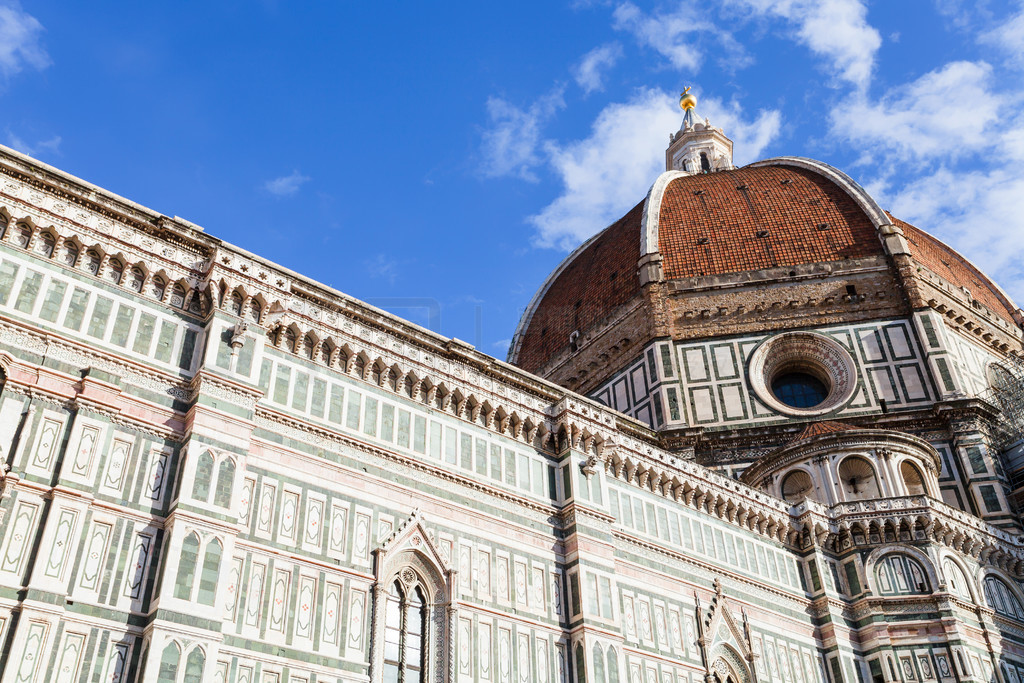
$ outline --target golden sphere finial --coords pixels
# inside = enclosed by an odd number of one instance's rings
[[[686,87],[680,97],[679,105],[685,111],[693,109],[696,107],[697,100],[695,96],[690,93],[691,87]]]

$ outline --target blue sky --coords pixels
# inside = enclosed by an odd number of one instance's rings
[[[679,127],[678,93],[689,84],[701,100],[697,110],[734,139],[737,164],[777,155],[807,155],[843,168],[869,189],[886,209],[950,242],[996,279],[1019,303],[1024,299],[1024,6],[1019,2],[936,0],[720,0],[716,2],[347,2],[0,2],[0,141],[158,211],[197,222],[205,231],[502,358],[523,307],[568,250],[639,203],[663,166],[668,134]]]

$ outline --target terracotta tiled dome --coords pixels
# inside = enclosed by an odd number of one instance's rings
[[[574,331],[584,335],[637,307],[644,300],[646,283],[685,281],[687,287],[698,281],[711,288],[718,277],[738,282],[773,269],[781,278],[802,266],[818,265],[827,270],[862,258],[897,269],[884,240],[903,231],[910,259],[957,288],[965,288],[997,316],[1012,323],[1017,309],[1007,296],[980,271],[946,245],[917,228],[888,215],[855,181],[829,165],[808,159],[786,157],[762,161],[742,168],[695,174],[674,170],[666,171],[656,181],[645,199],[618,221],[572,252],[544,283],[524,313],[509,352],[509,361],[536,373],[571,345]],[[651,315],[657,315],[657,303],[647,302]]]

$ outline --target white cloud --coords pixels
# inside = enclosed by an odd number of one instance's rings
[[[1024,300],[1024,214],[1021,210],[1021,199],[1024,195],[1024,176],[1014,172],[1013,167],[1001,167],[986,171],[960,172],[944,167],[932,173],[911,181],[880,198],[895,215],[935,235],[969,258],[997,282],[1001,284],[1018,304]]]
[[[852,143],[871,145],[867,155],[876,161],[884,157],[894,157],[903,161],[932,157],[955,158],[984,152],[1000,140],[993,129],[999,122],[1001,108],[1007,99],[992,88],[992,68],[984,62],[952,62],[909,83],[892,89],[880,99],[870,100],[862,93],[856,92],[834,108],[831,114],[832,134]]]
[[[534,183],[537,179],[533,169],[543,161],[538,152],[543,125],[560,109],[564,107],[563,88],[559,88],[537,100],[527,109],[520,108],[501,98],[493,97],[488,99],[487,106],[491,127],[483,132],[482,151],[484,158],[482,168],[484,174],[489,177],[516,176]]]
[[[367,260],[364,264],[368,273],[372,277],[385,279],[392,285],[394,284],[400,271],[399,262],[383,253],[379,253],[373,259]]]
[[[264,190],[273,195],[280,198],[289,197],[295,195],[303,185],[312,178],[301,174],[298,170],[294,170],[291,174],[266,181],[263,186]]]
[[[595,48],[586,54],[573,70],[574,79],[586,94],[604,89],[603,77],[605,71],[613,67],[623,55],[622,46],[618,43],[613,42]]]
[[[0,71],[5,77],[9,77],[25,68],[43,69],[50,65],[51,61],[40,40],[44,29],[37,19],[22,10],[17,3],[0,6]]]
[[[1001,23],[999,27],[981,36],[981,41],[994,45],[1006,52],[1010,61],[1019,66],[1024,67],[1024,10],[1020,13]]]
[[[6,135],[8,146],[26,155],[36,157],[49,153],[54,155],[59,154],[59,148],[62,141],[61,136],[54,136],[49,139],[30,143],[20,137],[8,129]]]
[[[560,176],[564,189],[558,198],[529,220],[537,230],[534,242],[537,246],[570,249],[583,240],[599,231],[621,216],[644,197],[653,181],[664,168],[664,153],[667,133],[678,129],[682,115],[677,105],[677,96],[659,90],[649,89],[640,92],[627,102],[609,104],[597,117],[588,138],[566,144],[548,142],[545,146],[552,169]],[[699,105],[699,111],[706,112],[714,125],[723,127],[746,158],[757,158],[779,129],[779,112],[763,112],[753,121],[744,120],[738,104],[725,105],[710,98]]]
[[[828,60],[833,71],[838,77],[862,89],[869,86],[877,52],[881,45],[881,37],[878,31],[867,22],[867,9],[860,0],[732,0],[733,4],[750,9],[759,14],[783,19],[795,25],[796,39],[816,54]]]
[[[690,34],[705,32],[717,34],[722,33],[714,24],[701,17],[692,5],[680,2],[678,9],[670,13],[645,14],[642,10],[631,2],[625,2],[615,9],[613,15],[615,28],[631,33],[641,45],[650,47],[669,60],[672,66],[680,70],[698,71],[705,55]]]

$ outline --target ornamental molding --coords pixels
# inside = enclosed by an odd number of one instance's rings
[[[687,576],[710,583],[723,576],[728,576],[731,582],[744,585],[744,591],[748,591],[755,597],[765,601],[765,604],[779,605],[780,601],[791,610],[798,612],[806,611],[812,603],[808,600],[775,588],[770,584],[762,582],[747,575],[731,571],[727,568],[715,568],[705,559],[670,549],[658,544],[646,541],[614,527],[611,532],[615,539],[628,545],[631,551],[643,559],[661,563],[667,558],[686,566],[685,572]]]
[[[797,331],[772,335],[763,340],[750,355],[747,374],[750,386],[761,401],[770,408],[784,415],[806,417],[820,416],[840,410],[851,400],[858,387],[858,376],[857,367],[849,351],[835,339],[815,332]],[[771,386],[776,375],[791,368],[800,370],[827,380],[828,385],[828,395],[822,403],[810,408],[798,408],[787,405],[775,396]]]
[[[909,456],[935,468],[936,474],[941,466],[941,459],[934,447],[925,440],[911,434],[883,429],[854,428],[848,430],[821,434],[784,445],[752,463],[740,477],[741,481],[751,483],[760,481],[786,467],[822,456],[834,461],[851,454],[869,455],[873,453],[880,455],[888,449],[890,456]]]
[[[447,492],[465,495],[475,501],[483,503],[493,503],[496,498],[513,504],[524,517],[540,525],[549,525],[558,518],[556,509],[496,488],[491,488],[484,482],[436,467],[433,463],[375,446],[339,433],[329,431],[307,423],[301,423],[278,413],[273,413],[257,405],[254,426],[320,448],[337,452],[356,451],[374,459],[373,464],[388,472],[410,477],[420,476],[425,473],[435,477],[434,485]],[[290,452],[309,460],[338,467],[345,466],[302,451],[289,449]],[[266,442],[275,450],[283,448],[278,442]],[[266,441],[254,434],[261,441]]]

